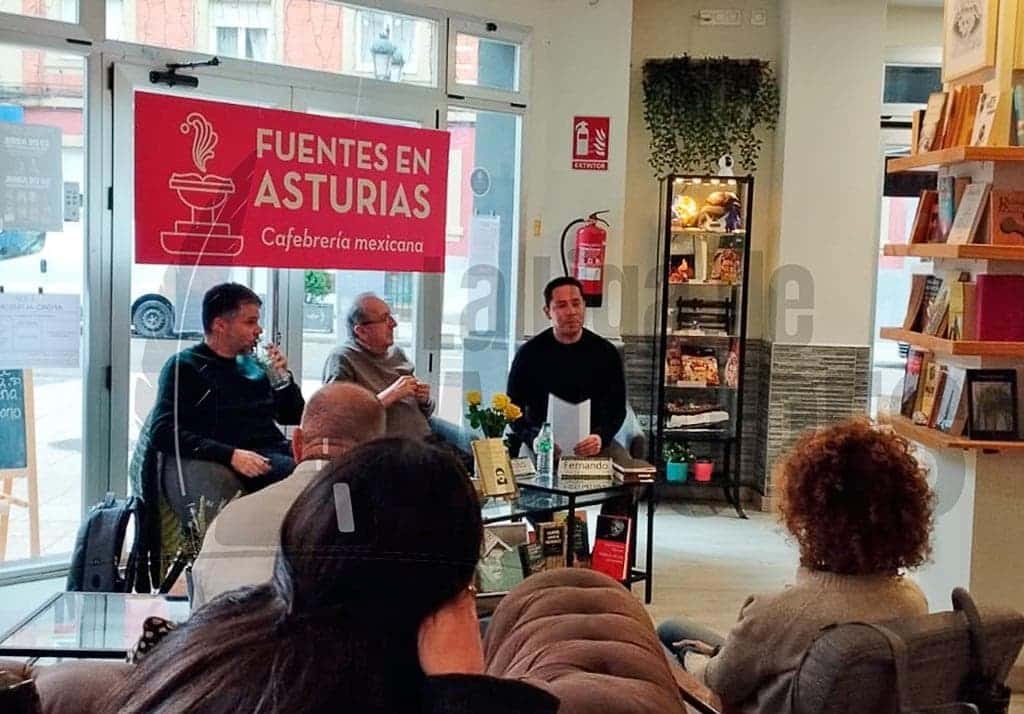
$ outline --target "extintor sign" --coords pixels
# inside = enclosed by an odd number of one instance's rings
[[[578,170],[597,170],[604,171],[608,169],[609,134],[610,117],[576,116],[573,121],[572,142],[572,168]]]

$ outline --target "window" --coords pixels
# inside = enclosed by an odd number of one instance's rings
[[[270,29],[273,24],[273,12],[270,3],[264,2],[245,3],[239,2],[216,2],[211,5],[211,50],[220,55],[266,62],[276,60],[270,44]]]
[[[342,27],[347,29],[342,39],[342,72],[392,81],[432,86],[436,86],[435,71],[437,60],[437,25],[432,21],[400,14],[345,5],[343,9]]]
[[[268,61],[268,30],[264,28],[215,27],[216,36],[215,45],[217,54],[259,61]]]
[[[526,104],[526,90],[528,86],[529,48],[530,34],[526,28],[511,25],[467,20],[451,20],[450,25],[447,76],[447,92],[473,98]]]
[[[79,9],[78,0],[37,0],[33,2],[27,2],[23,0],[0,0],[0,12],[5,12],[72,23],[77,23],[79,18]]]

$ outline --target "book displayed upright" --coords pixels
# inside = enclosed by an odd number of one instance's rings
[[[935,223],[933,219],[936,215],[937,191],[923,190],[920,195],[910,239],[910,244],[921,244],[932,242],[935,231]]]
[[[984,341],[1024,341],[1024,275],[979,274],[976,279],[976,318],[977,339]]]
[[[947,94],[943,91],[930,94],[921,126],[918,148],[918,152],[927,152],[937,147],[937,138],[941,137],[942,123],[947,102]]]
[[[632,523],[630,518],[623,516],[600,514],[597,519],[594,548],[592,556],[592,569],[599,571],[620,582],[627,579],[629,572],[629,546],[632,529]]]
[[[970,144],[972,146],[988,146],[992,136],[992,129],[995,122],[1000,100],[1000,93],[984,93],[978,103]]]
[[[918,392],[922,377],[928,362],[929,353],[924,351],[911,349],[906,361],[901,403],[901,414],[908,418],[912,418],[916,407]]]
[[[973,242],[987,207],[987,198],[992,184],[985,182],[976,182],[967,186],[962,199],[956,210],[956,216],[947,238],[947,243],[955,245],[963,245]]]
[[[990,221],[989,242],[995,245],[1024,245],[1024,191],[1014,190],[995,189],[990,192]]]
[[[1024,146],[1024,83],[1019,83],[1014,86],[1012,95],[1013,115],[1013,137],[1017,146]]]

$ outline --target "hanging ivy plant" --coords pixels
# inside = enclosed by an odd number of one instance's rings
[[[731,153],[737,163],[750,173],[755,171],[762,143],[757,132],[759,128],[774,130],[777,124],[779,109],[779,90],[775,76],[767,62],[758,60],[736,60],[725,57],[697,59],[685,56],[668,59],[653,59],[645,62],[643,71],[644,117],[650,132],[650,164],[659,178],[671,173],[704,172],[717,173],[717,161],[723,154]]]

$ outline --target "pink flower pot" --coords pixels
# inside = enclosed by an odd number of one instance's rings
[[[698,461],[693,466],[694,479],[699,482],[709,482],[712,478],[714,467],[714,463],[710,461]]]

